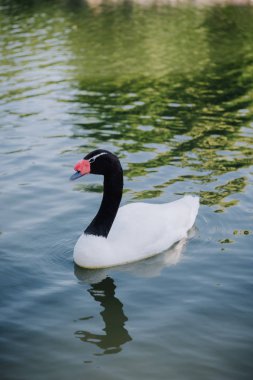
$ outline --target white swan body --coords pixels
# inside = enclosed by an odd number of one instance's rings
[[[83,233],[79,238],[74,248],[74,261],[78,266],[88,268],[102,268],[120,265],[144,259],[160,253],[187,236],[187,231],[193,226],[198,212],[199,204],[199,197],[186,196],[171,203],[159,204],[137,203],[129,204],[119,208],[109,234],[107,238]]]

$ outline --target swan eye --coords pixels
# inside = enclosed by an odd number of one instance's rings
[[[93,163],[99,156],[107,154],[106,152],[103,152],[94,156],[89,159],[88,158],[89,163]]]

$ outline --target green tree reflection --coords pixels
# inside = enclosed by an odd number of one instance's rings
[[[251,166],[253,161],[253,142],[252,133],[245,132],[245,127],[250,129],[253,112],[253,95],[252,9],[246,7],[239,10],[230,6],[221,8],[216,6],[202,10],[200,14],[196,9],[184,8],[182,12],[165,7],[159,17],[152,20],[149,10],[144,11],[135,10],[123,11],[119,6],[115,12],[117,16],[120,12],[120,19],[124,18],[124,28],[120,28],[112,13],[102,12],[96,16],[96,25],[99,25],[96,40],[101,53],[95,49],[98,59],[93,56],[94,50],[84,43],[89,56],[77,54],[80,62],[86,61],[89,78],[80,67],[79,75],[79,92],[77,102],[91,107],[98,123],[86,124],[78,124],[78,131],[83,130],[84,135],[97,144],[113,143],[121,155],[147,151],[154,152],[152,158],[139,162],[130,162],[125,173],[129,180],[149,174],[150,170],[159,171],[161,167],[172,165],[189,169],[189,175],[181,175],[157,185],[152,189],[140,191],[135,194],[135,198],[146,198],[159,196],[165,187],[175,182],[192,180],[201,184],[214,183],[224,175]],[[239,174],[235,180],[222,180],[224,184],[216,186],[209,191],[200,192],[203,203],[210,205],[231,206],[236,202],[225,202],[224,198],[235,192],[242,191],[247,184],[247,178]],[[127,40],[120,34],[134,22],[140,36],[144,36],[142,24],[143,13],[156,32],[151,38],[149,28],[145,29],[145,42],[149,36],[144,55],[139,47],[140,41],[129,28],[128,37],[136,46],[127,46]],[[111,22],[111,28],[105,30],[107,34],[105,44],[101,26]],[[135,58],[135,65],[127,66],[125,58],[126,54]],[[79,37],[85,40],[86,28],[80,26]],[[149,63],[153,60],[152,68],[141,62],[144,56]],[[112,63],[108,48],[114,50]],[[103,66],[100,61],[102,56],[106,58]],[[113,39],[113,34],[119,29],[119,34]],[[117,62],[121,67],[121,74],[117,70]],[[196,27],[189,29],[189,21]],[[96,66],[92,72],[91,62]],[[173,50],[174,58],[169,55]],[[196,18],[200,24],[197,28]],[[112,38],[114,42],[108,46]],[[182,48],[182,41],[186,43]],[[115,38],[120,40],[115,43]]]
[[[133,191],[133,198],[139,199],[160,197],[167,187],[178,183],[195,184],[191,188],[201,195],[202,203],[209,205],[218,205],[222,208],[236,204],[236,200],[225,200],[232,194],[244,191],[249,180],[248,173],[253,161],[253,135],[252,131],[253,107],[253,6],[236,7],[227,5],[202,7],[162,5],[143,7],[133,2],[105,3],[96,11],[91,2],[75,1],[62,1],[60,8],[57,2],[24,0],[5,3],[1,20],[7,30],[11,23],[19,24],[18,12],[23,11],[27,17],[27,25],[24,16],[19,26],[22,33],[8,34],[2,55],[8,57],[9,46],[16,42],[23,44],[27,43],[24,35],[43,30],[42,39],[29,39],[30,51],[36,51],[37,46],[46,48],[47,42],[58,36],[62,51],[70,56],[65,77],[73,83],[74,95],[66,100],[72,118],[72,138],[80,139],[79,150],[84,153],[100,146],[111,147],[124,160],[127,156],[125,175],[129,183],[140,177],[150,176],[150,186]],[[78,190],[101,191],[101,187],[91,186],[78,186]],[[173,169],[173,177],[162,176],[165,167]],[[159,183],[152,183],[152,173],[159,176]],[[135,159],[135,154],[145,152],[141,159]],[[10,99],[14,90],[8,88]],[[30,18],[34,12],[37,18]]]

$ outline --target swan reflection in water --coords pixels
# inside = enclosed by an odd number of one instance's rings
[[[117,353],[121,351],[121,346],[126,343],[132,340],[127,330],[124,325],[128,319],[123,312],[123,305],[115,295],[115,291],[116,287],[112,278],[108,277],[96,284],[92,284],[90,289],[88,290],[94,300],[100,303],[103,308],[101,315],[105,324],[104,330],[104,334],[97,334],[82,330],[75,333],[81,341],[92,343],[104,351],[99,355]],[[80,269],[76,268],[75,272],[78,278],[78,273]]]
[[[163,268],[177,264],[180,258],[187,239],[183,239],[166,252],[148,259],[128,265],[107,269],[96,270],[82,269],[75,265],[75,275],[81,282],[90,283],[91,287],[88,291],[95,301],[99,302],[103,309],[100,313],[103,319],[105,326],[103,330],[105,334],[97,334],[84,330],[76,331],[76,335],[81,341],[91,343],[104,351],[98,355],[118,353],[122,350],[122,345],[132,340],[132,339],[125,327],[125,323],[128,319],[124,313],[123,309],[123,305],[115,295],[116,286],[112,278],[108,276],[108,271],[124,271],[129,272],[136,276],[143,277],[152,277],[159,276]]]

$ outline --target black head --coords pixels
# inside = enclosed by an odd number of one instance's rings
[[[88,154],[74,166],[76,173],[72,175],[71,179],[73,180],[78,178],[86,174],[92,173],[90,174],[106,175],[110,173],[112,174],[117,171],[122,170],[119,159],[115,155],[108,151],[103,149],[98,149],[93,151]]]

